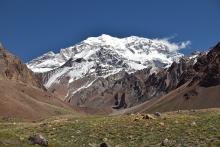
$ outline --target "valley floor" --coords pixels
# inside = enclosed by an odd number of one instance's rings
[[[28,137],[33,134],[36,133],[42,134],[49,141],[49,146],[54,147],[64,146],[65,147],[97,147],[104,142],[112,147],[134,147],[157,146],[165,145],[168,146],[187,146],[185,147],[194,146],[220,146],[220,109],[210,109],[208,110],[186,111],[164,113],[159,117],[154,116],[157,119],[143,119],[140,114],[108,117],[100,116],[84,116],[80,117],[70,116],[63,116],[49,119],[38,122],[18,122],[10,120],[0,120],[0,146],[9,146],[20,147],[30,146],[27,142]]]

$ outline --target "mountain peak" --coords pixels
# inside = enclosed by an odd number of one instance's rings
[[[107,34],[103,34],[101,35],[97,38],[107,39],[112,38],[116,38],[114,37],[113,37]]]
[[[134,36],[123,38],[114,37],[104,34],[97,37],[90,37],[76,45],[61,49],[59,53],[50,52],[28,63],[28,67],[34,71],[41,73],[44,86],[48,89],[60,94],[67,101],[72,104],[80,105],[84,103],[80,101],[89,98],[93,98],[93,96],[104,96],[105,91],[110,87],[114,87],[115,83],[117,85],[113,91],[113,92],[118,91],[117,86],[122,86],[120,90],[125,91],[123,84],[124,82],[128,82],[127,86],[130,87],[128,91],[133,93],[131,98],[140,98],[143,96],[137,88],[139,78],[146,78],[150,75],[156,75],[170,67],[175,60],[177,64],[181,63],[181,58],[183,55],[178,50],[183,47],[182,43],[173,43],[165,39],[151,39]],[[130,76],[139,73],[141,74],[131,80]],[[153,82],[157,82],[154,77],[152,77]],[[125,79],[126,81],[120,81],[120,79]],[[135,89],[131,89],[134,85]],[[162,83],[162,86],[167,84]],[[114,82],[118,80],[118,83]]]
[[[100,35],[102,36],[94,37],[90,37],[88,38],[84,41],[83,42],[90,44],[96,44],[111,45],[115,45],[120,43],[121,41],[121,39],[116,37],[112,37],[112,36],[105,34]]]
[[[46,72],[54,69],[59,67],[63,65],[71,58],[75,59],[82,58],[92,64],[98,62],[107,67],[119,70],[125,70],[129,72],[136,70],[142,69],[150,66],[157,67],[162,67],[170,65],[174,61],[183,55],[178,52],[182,45],[177,43],[172,43],[166,40],[162,39],[150,39],[141,37],[133,36],[122,38],[113,37],[106,34],[102,34],[101,36],[95,37],[90,37],[83,41],[73,46],[59,50],[61,52],[56,54],[51,51],[31,61],[26,65],[35,72]]]

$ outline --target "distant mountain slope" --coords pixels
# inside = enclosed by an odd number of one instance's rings
[[[165,40],[151,39],[143,38],[134,36],[120,39],[107,35],[103,35],[98,37],[91,37],[74,46],[65,49],[61,49],[60,53],[56,54],[52,52],[47,53],[27,63],[27,66],[32,70],[41,76],[45,87],[50,91],[58,95],[71,104],[75,106],[98,108],[107,108],[109,111],[115,103],[116,95],[120,98],[124,94],[127,101],[126,106],[130,107],[142,102],[148,98],[145,98],[146,90],[144,90],[144,84],[143,77],[139,82],[135,82],[139,79],[136,77],[131,80],[129,85],[122,87],[123,79],[126,78],[127,83],[131,74],[143,70],[148,72],[146,76],[161,69],[169,67],[174,61],[178,61],[183,55],[178,52],[179,49],[184,47],[188,43],[177,44],[171,43]],[[137,91],[138,89],[142,89],[142,91]],[[123,92],[127,90],[128,92]]]
[[[21,120],[36,120],[43,119],[58,115],[64,114],[68,114],[73,113],[73,109],[69,106],[57,98],[53,95],[41,89],[31,86],[27,84],[13,81],[9,80],[0,80],[0,118],[8,119],[13,118],[15,118]]]
[[[22,119],[29,120],[37,120],[54,116],[62,114],[66,114],[74,112],[72,108],[50,93],[46,91],[42,84],[40,82],[39,78],[34,75],[31,70],[28,69],[25,64],[22,64],[20,60],[16,57],[7,51],[2,47],[0,49],[0,117],[5,119],[12,118]]]
[[[214,47],[206,54],[202,54],[197,57],[197,62],[192,66],[190,66],[188,72],[183,73],[178,76],[183,78],[186,82],[179,82],[184,84],[181,84],[175,88],[170,92],[166,95],[152,99],[141,104],[135,107],[124,110],[119,112],[115,112],[115,114],[135,113],[138,112],[152,112],[161,111],[159,112],[187,109],[215,108],[220,107],[220,42]]]

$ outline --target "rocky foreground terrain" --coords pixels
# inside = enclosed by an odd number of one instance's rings
[[[39,122],[32,123],[11,121],[0,120],[0,142],[1,146],[21,147],[37,146],[32,144],[35,136],[40,140],[41,145],[55,147],[77,147],[81,146],[86,147],[98,147],[106,145],[112,147],[138,147],[153,146],[155,147],[164,146],[185,147],[194,146],[220,147],[220,109],[210,109],[209,110],[179,111],[167,113],[163,113],[158,116],[153,114],[149,117],[145,114],[137,114],[109,117],[98,116],[76,117],[72,115],[49,119]]]

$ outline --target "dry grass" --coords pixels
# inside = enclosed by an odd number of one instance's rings
[[[162,114],[162,116],[154,120],[140,119],[140,115],[132,115],[108,117],[100,116],[75,117],[70,115],[46,120],[34,123],[22,123],[4,122],[0,123],[0,144],[3,146],[10,146],[23,147],[28,146],[27,141],[28,136],[34,133],[39,133],[44,135],[49,140],[49,146],[59,147],[60,146],[68,147],[93,146],[99,146],[102,142],[106,142],[109,146],[127,147],[161,146],[162,141],[167,138],[169,141],[167,145],[170,146],[220,146],[220,109],[214,109],[207,111],[198,111],[194,112],[186,111],[179,113],[175,112]]]

